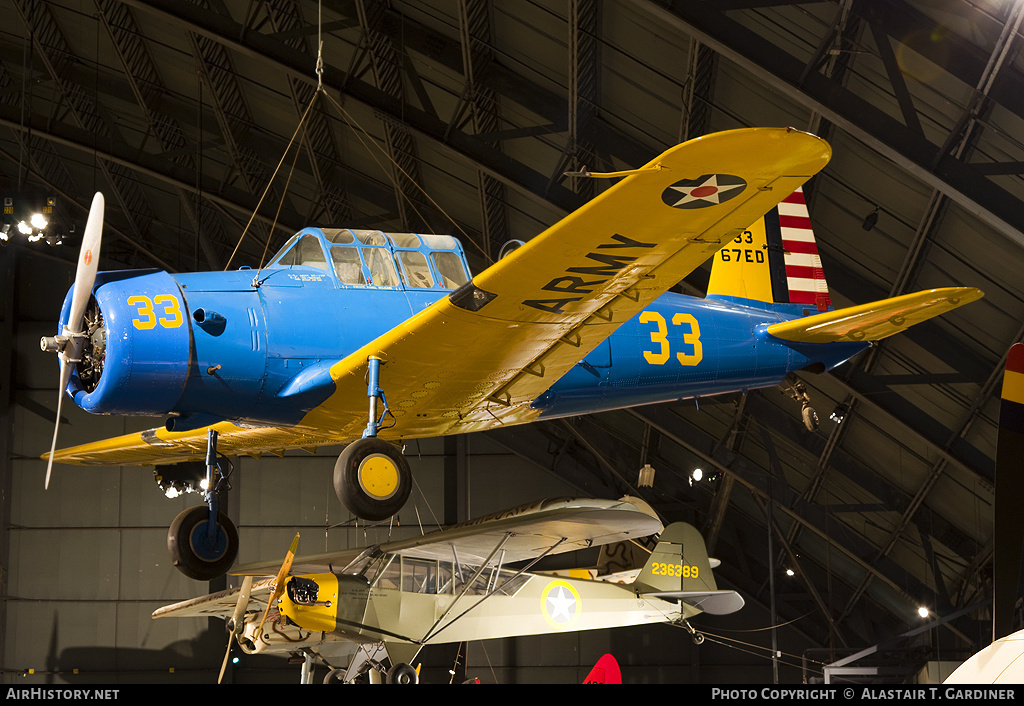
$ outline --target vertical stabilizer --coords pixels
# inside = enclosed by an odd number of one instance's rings
[[[696,528],[686,523],[674,523],[666,527],[649,559],[634,583],[641,594],[679,600],[692,607],[711,614],[726,614],[740,609],[745,603],[736,591],[718,590],[712,572],[704,540]]]
[[[708,292],[709,297],[731,297],[761,302],[812,305],[819,311],[826,311],[831,304],[827,285],[802,189],[794,192],[714,256]]]
[[[1016,343],[1008,351],[1002,387],[996,457],[995,487],[994,542],[993,641],[1006,636],[1020,627],[1015,621],[1016,604],[1021,594],[1021,569],[1024,546],[1024,513],[1020,513],[1020,503],[1024,493],[1024,390],[1024,344]]]

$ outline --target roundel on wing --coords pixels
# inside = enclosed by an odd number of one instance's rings
[[[716,205],[731,199],[741,194],[746,186],[745,180],[739,177],[725,174],[708,174],[695,179],[681,180],[666,188],[662,195],[662,199],[665,204],[674,208],[689,209],[701,208]]]

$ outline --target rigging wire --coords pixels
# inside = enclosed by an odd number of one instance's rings
[[[396,177],[374,153],[374,147],[381,152],[394,168],[404,176],[454,227],[464,237],[464,241],[473,245],[490,265],[494,260],[485,251],[433,197],[397,162],[339,102],[329,94],[323,84],[324,67],[322,29],[322,6],[318,1],[317,34],[317,55],[315,67],[317,82],[316,89],[269,180],[224,269],[229,268],[253,222],[299,133],[304,127],[312,109],[321,94],[337,109],[343,120],[370,156],[385,174],[400,198],[404,199],[424,224],[429,226],[427,218],[401,187]],[[254,281],[254,286],[258,286],[259,271],[262,267],[294,170],[298,149],[272,224]]]
[[[310,101],[287,145],[257,204],[224,269],[227,270],[238,251],[242,241],[246,236],[250,227],[255,219],[260,207],[268,193],[273,182],[296,138],[303,126],[321,91],[316,91]],[[281,202],[283,205],[284,195],[282,192]],[[276,215],[274,223],[276,227]]]

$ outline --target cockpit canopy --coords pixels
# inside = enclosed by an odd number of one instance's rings
[[[469,272],[461,246],[452,236],[408,233],[385,233],[381,231],[332,228],[306,228],[291,237],[271,261],[269,267],[291,268],[308,267],[328,272],[342,287],[367,287],[391,289],[419,289],[454,290],[469,280]]]

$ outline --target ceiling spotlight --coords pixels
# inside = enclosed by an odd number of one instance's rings
[[[879,208],[876,206],[873,211],[866,216],[862,224],[862,228],[866,231],[869,231],[873,229],[877,223],[879,216]]]
[[[29,235],[33,232],[33,228],[23,220],[17,224],[18,231],[24,235]]]
[[[845,404],[841,403],[836,406],[834,410],[830,415],[830,419],[837,424],[841,424],[850,412],[850,408]]]
[[[38,213],[34,213],[30,219],[30,224],[35,228],[41,230],[46,228],[48,222],[42,214]]]
[[[703,481],[712,482],[717,480],[719,476],[718,470],[705,471],[700,468],[695,468],[691,473],[688,478],[690,486]]]
[[[918,615],[922,618],[928,618],[930,610],[926,607],[922,606],[918,608]]]
[[[791,577],[795,575],[795,573],[791,568],[787,568],[785,574],[789,577]]]

